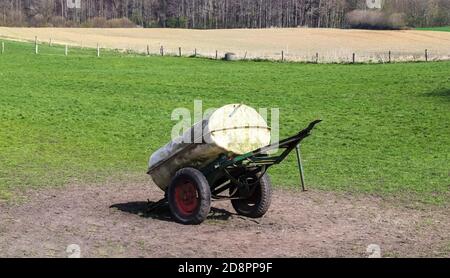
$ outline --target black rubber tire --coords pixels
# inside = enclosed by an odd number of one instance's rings
[[[270,178],[268,174],[264,174],[261,178],[252,196],[247,199],[232,199],[231,202],[233,207],[238,214],[248,217],[253,218],[259,218],[263,216],[268,210],[270,206],[272,194],[272,186]]]
[[[167,196],[169,205],[173,218],[178,222],[182,224],[187,224],[194,225],[202,223],[206,219],[211,207],[211,196],[210,187],[208,182],[206,178],[199,170],[192,168],[184,168],[177,171],[175,176],[172,180],[168,188],[167,192]],[[181,210],[177,205],[175,198],[175,190],[182,180],[187,180],[191,181],[194,185],[196,189],[197,193],[197,198],[198,204],[195,210],[190,214],[184,214]]]

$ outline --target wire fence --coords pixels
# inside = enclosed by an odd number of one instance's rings
[[[280,61],[290,62],[313,63],[383,63],[406,62],[431,61],[441,61],[450,60],[450,48],[448,53],[444,53],[440,51],[431,49],[425,49],[412,52],[411,51],[393,50],[367,51],[334,50],[318,52],[308,51],[300,52],[302,51],[290,52],[281,49],[279,52],[251,52],[247,51],[233,52],[236,60],[257,60]],[[195,56],[216,59],[220,59],[224,58],[227,51],[197,49],[182,53],[186,56]],[[177,52],[171,49],[165,49],[166,55],[181,56]]]
[[[347,49],[341,49],[337,48],[324,51],[309,51],[293,50],[295,51],[284,50],[268,52],[254,51],[226,51],[218,49],[197,48],[169,47],[159,44],[135,45],[120,49],[103,48],[100,43],[93,47],[92,45],[88,46],[81,44],[65,44],[55,42],[51,39],[47,42],[39,41],[36,36],[32,50],[36,55],[44,53],[57,55],[60,54],[67,56],[75,54],[78,55],[87,55],[100,57],[104,53],[114,52],[115,53],[154,56],[200,57],[219,60],[231,55],[225,55],[231,53],[234,60],[259,60],[326,64],[327,63],[384,63],[407,62],[430,61],[443,61],[450,60],[450,46],[448,52],[444,52],[431,48],[414,51],[397,49],[393,50],[386,49],[377,51],[354,51]],[[7,51],[6,41],[1,41],[0,48],[0,53],[4,55]]]

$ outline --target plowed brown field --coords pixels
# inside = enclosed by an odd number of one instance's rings
[[[165,47],[165,53],[178,54],[178,48],[182,47],[183,55],[192,55],[195,48],[200,55],[214,57],[217,50],[221,56],[225,52],[234,52],[240,57],[274,59],[280,59],[282,50],[287,60],[314,60],[317,52],[321,61],[348,61],[354,52],[359,61],[386,61],[387,53],[391,50],[393,59],[402,60],[419,60],[423,58],[426,48],[430,52],[430,59],[450,59],[450,32],[415,31],[411,30],[388,31],[296,28],[278,29],[242,29],[208,30],[166,29],[121,29],[55,28],[12,28],[0,27],[0,37],[6,37],[19,39],[32,40],[37,36],[40,41],[47,42],[51,39],[56,43],[68,44],[80,46],[96,47],[98,42],[103,48],[131,49],[137,51],[145,52],[148,44],[152,53],[158,53],[161,45]]]

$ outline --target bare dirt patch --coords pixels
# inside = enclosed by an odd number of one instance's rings
[[[379,60],[386,61],[388,51],[392,51],[392,59],[397,60],[419,60],[424,58],[426,48],[429,52],[429,59],[448,59],[450,55],[450,32],[416,31],[412,30],[386,31],[328,29],[294,28],[203,30],[173,29],[160,29],[156,28],[146,29],[135,28],[127,29],[64,28],[16,28],[0,27],[0,36],[34,41],[36,35],[40,41],[46,43],[51,39],[54,43],[69,44],[79,46],[96,47],[98,43],[103,48],[130,49],[144,53],[148,44],[152,53],[159,53],[161,45],[165,47],[165,53],[177,54],[180,46],[184,55],[192,55],[195,48],[200,55],[214,57],[216,49],[221,56],[226,52],[235,52],[238,57],[273,59],[280,59],[283,50],[285,59],[295,61],[314,61],[317,52],[321,62],[330,62],[349,61],[355,51],[358,61]]]
[[[183,226],[172,221],[167,206],[149,213],[147,199],[157,202],[163,195],[157,187],[146,181],[129,183],[109,183],[101,185],[73,185],[62,188],[49,188],[24,192],[24,200],[18,203],[0,203],[0,257],[67,257],[66,249],[69,244],[79,244],[82,257],[306,257],[361,257],[368,256],[366,249],[369,244],[379,244],[383,257],[410,256],[450,257],[450,214],[447,209],[431,207],[407,208],[376,197],[339,194],[312,190],[304,193],[293,190],[275,190],[271,208],[265,217],[258,219],[248,219],[235,214],[228,202],[216,202],[206,222],[197,226]]]

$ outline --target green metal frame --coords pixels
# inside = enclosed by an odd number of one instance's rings
[[[295,135],[280,141],[245,154],[234,157],[229,157],[225,154],[220,156],[219,158],[200,170],[205,176],[210,184],[213,198],[217,199],[226,198],[218,195],[229,188],[233,184],[241,188],[246,187],[248,192],[252,192],[250,188],[260,180],[250,184],[241,181],[244,178],[259,175],[260,178],[269,167],[281,163],[289,154],[294,149],[296,149],[298,167],[300,172],[302,189],[305,190],[304,177],[300,154],[300,142],[304,139],[309,136],[312,130],[322,120],[317,120],[312,122],[304,129]],[[266,154],[270,151],[279,149],[283,152],[272,155]]]

